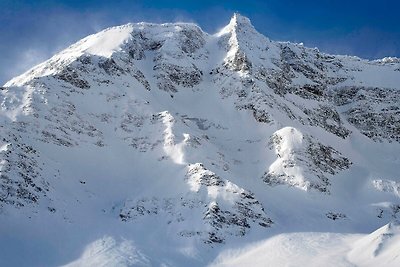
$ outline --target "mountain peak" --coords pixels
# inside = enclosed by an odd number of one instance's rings
[[[222,35],[229,33],[241,31],[246,32],[246,31],[257,32],[251,23],[250,19],[236,12],[237,13],[234,13],[228,25],[223,28],[217,35],[221,36]]]
[[[235,25],[236,27],[249,26],[253,27],[249,18],[246,17],[237,12],[235,12],[232,17],[229,24]]]

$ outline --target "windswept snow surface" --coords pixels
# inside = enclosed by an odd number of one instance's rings
[[[328,55],[300,44],[273,41],[258,33],[247,18],[235,13],[228,25],[216,34],[205,33],[197,25],[189,23],[131,24],[110,28],[85,38],[25,73],[7,82],[0,90],[0,266],[305,266],[398,266],[400,200],[399,196],[400,136],[400,62],[393,57],[370,62],[356,57]]]
[[[400,237],[399,232],[400,228],[398,223],[393,222],[386,225],[372,233],[367,235],[326,233],[288,233],[278,235],[264,241],[234,250],[223,251],[210,266],[214,267],[231,266],[330,266],[400,266],[400,254],[399,247]]]

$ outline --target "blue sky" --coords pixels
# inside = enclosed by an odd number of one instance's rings
[[[309,0],[297,1],[292,0],[236,1],[211,1],[207,0],[197,1],[175,1],[95,0],[59,0],[0,0],[0,85],[9,79],[48,58],[55,53],[89,34],[94,33],[106,27],[132,22],[146,21],[151,22],[164,22],[185,21],[198,23],[206,32],[213,33],[228,23],[235,10],[250,18],[256,29],[273,40],[301,42],[310,47],[316,47],[325,52],[337,54],[349,54],[371,59],[387,56],[400,56],[400,20],[398,16],[400,1],[392,0],[369,1],[349,0],[325,0],[313,1]]]

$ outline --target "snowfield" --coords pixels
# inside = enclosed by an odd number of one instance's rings
[[[370,61],[354,57],[329,55],[299,44],[273,41],[257,32],[248,18],[235,13],[229,24],[218,33],[209,34],[193,23],[138,23],[109,28],[83,39],[0,87],[0,266],[361,266],[400,266],[400,201],[399,197],[400,183],[400,60],[395,58]]]
[[[400,263],[400,253],[398,246],[400,241],[398,235],[400,227],[396,224],[390,223],[368,235],[352,234],[322,233],[297,233],[281,234],[266,240],[240,249],[223,251],[210,266],[398,266]]]

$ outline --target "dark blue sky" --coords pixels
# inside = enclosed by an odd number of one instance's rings
[[[337,54],[349,54],[371,59],[387,56],[400,56],[400,18],[399,20],[400,0],[363,1],[355,0],[326,0],[312,1],[308,0],[298,1],[291,0],[237,1],[233,0],[229,1],[173,1],[95,0],[59,0],[0,0],[0,84],[17,75],[85,36],[107,27],[132,22],[146,21],[151,22],[165,22],[184,21],[197,22],[206,32],[213,33],[228,23],[235,10],[250,18],[256,29],[273,40],[302,42],[308,47],[316,47],[325,52]]]

